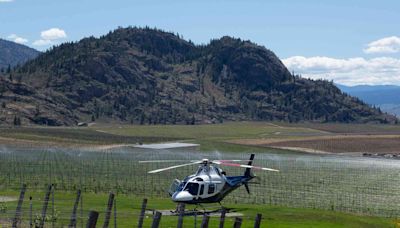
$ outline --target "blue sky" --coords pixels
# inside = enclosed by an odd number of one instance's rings
[[[400,84],[400,1],[339,0],[327,2],[314,0],[296,1],[217,0],[157,0],[115,0],[111,1],[77,0],[62,1],[58,0],[0,0],[0,37],[22,43],[40,50],[45,50],[52,45],[67,41],[75,41],[90,35],[99,36],[119,26],[131,25],[157,27],[165,30],[177,32],[196,43],[206,43],[212,38],[218,38],[224,35],[229,35],[251,40],[274,51],[291,70],[312,78],[324,78],[348,85],[361,84]]]

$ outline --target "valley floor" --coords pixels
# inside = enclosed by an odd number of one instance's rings
[[[171,181],[159,176],[144,176],[140,172],[144,173],[154,166],[138,167],[135,162],[139,159],[165,159],[170,156],[193,158],[201,156],[229,156],[241,159],[251,153],[256,153],[259,165],[279,168],[283,171],[278,174],[259,174],[263,180],[262,185],[253,187],[254,197],[242,197],[243,190],[227,200],[228,207],[234,207],[245,216],[243,227],[251,227],[256,213],[262,213],[267,227],[395,227],[397,222],[396,217],[400,212],[397,208],[399,196],[397,192],[399,180],[395,174],[398,170],[398,164],[390,159],[358,159],[364,154],[397,154],[400,147],[400,125],[315,124],[295,124],[256,122],[229,123],[210,125],[156,125],[146,126],[109,124],[95,124],[90,127],[56,128],[39,127],[21,128],[0,128],[0,202],[0,209],[5,207],[7,212],[0,214],[0,223],[5,223],[5,218],[11,218],[17,202],[10,200],[18,196],[19,184],[28,182],[33,188],[29,194],[37,201],[34,206],[40,214],[43,185],[54,180],[59,186],[56,195],[56,209],[60,214],[59,222],[67,224],[74,197],[73,191],[84,179],[85,193],[84,214],[93,209],[103,212],[107,201],[106,192],[117,187],[117,202],[119,214],[118,227],[126,227],[136,223],[141,200],[148,191],[150,200],[150,208],[161,209],[175,208],[168,198],[158,198],[165,195],[165,189]],[[153,151],[134,155],[135,151],[122,148],[128,145],[175,141],[201,144],[199,149],[191,151],[182,151],[175,153]],[[162,221],[162,227],[174,226],[177,218],[165,216]],[[177,177],[187,174],[191,170],[185,168]],[[211,218],[211,223],[214,228],[218,220]],[[186,218],[186,222],[193,222],[193,218]],[[28,205],[26,200],[23,207],[27,210]],[[343,158],[337,158],[335,154],[340,154]],[[368,214],[383,217],[364,216]],[[100,224],[104,217],[101,213]],[[82,173],[83,166],[87,172]],[[147,182],[141,185],[141,180]],[[334,156],[323,157],[327,154]],[[140,194],[133,193],[140,190]],[[35,166],[36,162],[41,166]]]

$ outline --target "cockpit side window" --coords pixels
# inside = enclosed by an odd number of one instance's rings
[[[192,195],[197,195],[198,193],[199,188],[199,184],[197,183],[188,183],[185,188],[184,190],[186,190]]]
[[[200,188],[200,192],[199,195],[203,195],[204,193],[204,184],[201,184]]]
[[[208,189],[208,194],[211,194],[215,192],[215,184],[209,184]]]

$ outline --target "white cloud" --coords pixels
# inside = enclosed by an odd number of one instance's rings
[[[55,44],[58,40],[66,38],[67,36],[66,32],[64,30],[57,28],[52,28],[41,32],[41,39],[39,39],[33,42],[32,44],[35,46],[46,46],[50,45]]]
[[[394,36],[390,36],[392,37],[386,37],[372,42],[367,45],[367,48],[364,49],[364,52],[369,54],[380,53],[395,53],[400,52],[400,37]]]
[[[16,43],[23,44],[28,42],[28,39],[20,37],[15,34],[12,34],[7,37],[7,38],[15,42]]]
[[[50,40],[46,40],[40,39],[39,40],[35,40],[32,44],[35,46],[45,46],[53,44],[54,43]]]
[[[395,84],[400,85],[400,59],[387,57],[371,58],[373,59],[358,58],[340,59],[318,56],[309,58],[301,56],[295,56],[281,60],[290,71],[295,71],[295,73],[301,74],[305,77],[315,79],[323,79],[332,80],[337,83],[348,85],[367,84],[373,85],[384,84]]]
[[[2,2],[13,2],[15,0],[0,0],[0,4]]]
[[[60,39],[68,37],[67,36],[64,30],[57,28],[52,28],[41,32],[41,38],[44,40],[55,40]]]

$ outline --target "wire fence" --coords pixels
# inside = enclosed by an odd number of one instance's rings
[[[86,200],[83,204],[83,199],[79,190],[75,202],[55,196],[54,186],[50,185],[46,193],[44,199],[30,197],[24,201],[24,196],[18,200],[18,204],[25,205],[22,207],[17,206],[15,211],[12,209],[0,212],[0,227],[84,227],[139,227],[137,228],[150,227],[154,228],[163,227],[202,227],[200,228],[232,226],[240,228],[243,221],[257,228],[261,227],[262,214],[258,214],[254,217],[239,215],[232,217],[228,216],[229,212],[225,209],[209,212],[196,211],[185,210],[185,206],[179,205],[180,210],[173,213],[168,211],[161,212],[153,208],[149,208],[147,204],[148,200],[144,199],[142,203],[140,211],[132,209],[119,211],[117,204],[119,197],[112,193],[109,194],[108,201]],[[161,222],[161,218],[164,213],[170,217]],[[93,205],[97,205],[96,210],[93,210]],[[71,208],[65,207],[70,204]],[[26,192],[22,189],[21,192]],[[99,206],[102,208],[100,211]]]
[[[213,159],[248,159],[251,152],[235,153],[216,151],[203,152],[195,149],[175,150],[149,150],[133,148],[120,148],[101,150],[97,148],[68,148],[2,147],[0,151],[0,191],[12,190],[19,190],[22,183],[26,184],[31,191],[43,191],[49,183],[53,183],[58,191],[76,192],[79,188],[84,193],[105,193],[112,192],[143,197],[168,197],[167,191],[174,178],[182,179],[186,176],[195,172],[198,167],[184,167],[158,174],[147,174],[149,170],[156,169],[170,165],[166,163],[151,163],[139,164],[138,160],[190,160],[206,158]],[[400,162],[397,160],[323,155],[280,154],[267,152],[256,154],[255,165],[279,169],[280,173],[268,172],[257,172],[259,184],[250,184],[251,195],[241,188],[226,197],[223,202],[261,204],[294,207],[323,209],[389,217],[400,217],[400,190]],[[242,175],[244,170],[228,167],[221,167],[230,175]]]

